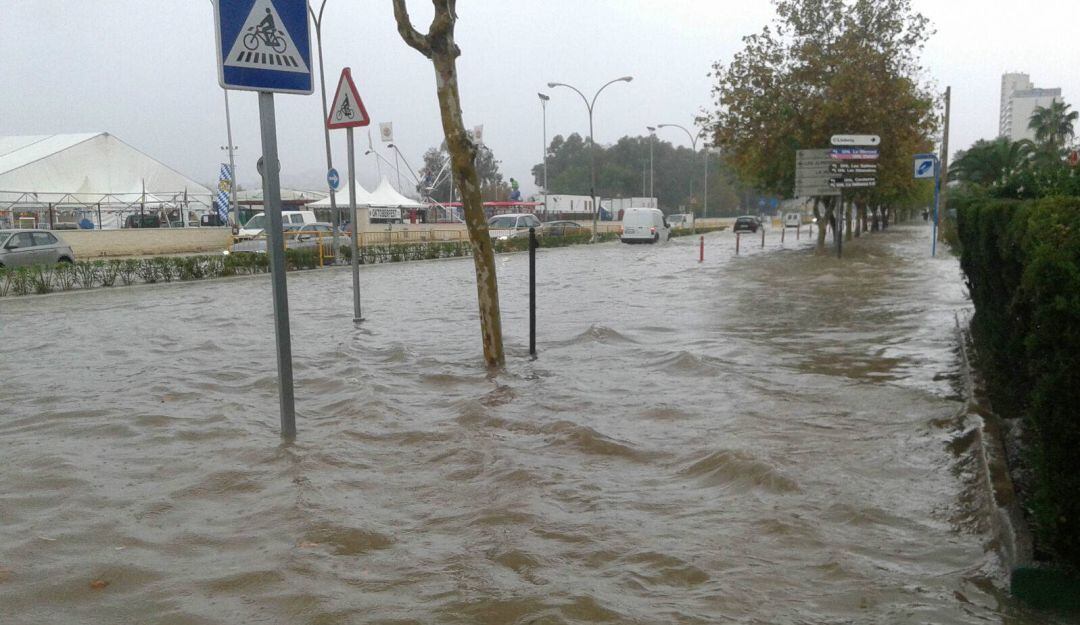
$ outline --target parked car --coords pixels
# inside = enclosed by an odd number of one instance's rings
[[[265,228],[269,223],[268,217],[262,211],[253,216],[239,231],[237,235],[237,239],[250,239],[255,237],[264,232]],[[282,210],[282,221],[283,227],[295,225],[312,224],[317,222],[316,218],[313,211],[286,211]]]
[[[47,230],[0,230],[0,267],[10,268],[37,265],[54,265],[58,263],[71,263],[75,262],[75,256],[70,246]]]
[[[764,227],[758,218],[754,216],[741,216],[736,218],[732,231],[737,233],[742,232],[747,232],[756,233],[759,229]]]
[[[507,239],[528,236],[528,228],[533,227],[538,229],[542,226],[540,221],[534,214],[504,214],[491,217],[488,224],[489,234],[493,239]]]
[[[309,248],[314,248],[321,242],[325,243],[331,240],[333,233],[333,225],[325,222],[316,222],[307,224],[290,224],[284,228],[285,232],[285,245],[287,249]],[[255,238],[236,242],[231,249],[231,253],[266,253],[268,240],[265,234]]]
[[[591,232],[591,228],[586,227],[574,221],[553,221],[543,223],[537,235],[550,236],[564,236]]]
[[[623,226],[620,240],[624,243],[654,243],[666,241],[670,238],[670,227],[663,214],[659,209],[651,208],[632,208],[625,209],[622,222]]]

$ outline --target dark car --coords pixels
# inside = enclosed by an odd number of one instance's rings
[[[752,216],[741,216],[736,219],[732,231],[737,233],[740,232],[749,232],[756,233],[762,225],[758,219]]]

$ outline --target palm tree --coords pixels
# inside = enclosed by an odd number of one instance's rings
[[[999,187],[1007,184],[1010,179],[1028,166],[1035,150],[1034,144],[1027,140],[1013,142],[1003,137],[991,141],[983,140],[978,141],[966,151],[960,152],[949,170],[949,179],[976,184],[987,187]]]
[[[1047,107],[1036,107],[1029,121],[1028,128],[1034,131],[1036,140],[1041,146],[1046,148],[1050,151],[1057,152],[1064,148],[1075,135],[1074,125],[1080,115],[1077,111],[1069,111],[1071,106],[1061,101],[1054,101]]]

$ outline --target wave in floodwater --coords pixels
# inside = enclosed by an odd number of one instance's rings
[[[539,251],[538,360],[527,358],[527,257],[500,257],[499,281],[509,362],[505,371],[492,375],[481,364],[471,263],[454,261],[366,267],[360,274],[366,322],[353,327],[348,269],[289,274],[299,436],[294,444],[280,443],[269,281],[263,277],[0,300],[0,452],[0,623],[331,623],[1031,623],[1046,621],[1011,606],[971,465],[957,384],[953,313],[967,304],[956,262],[945,255],[931,260],[926,228],[899,227],[844,247],[849,259],[813,255],[807,240],[746,246],[737,258],[730,232],[706,235],[706,263],[697,263],[697,238],[652,247],[611,244]]]

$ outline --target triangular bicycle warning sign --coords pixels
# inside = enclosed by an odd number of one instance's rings
[[[255,0],[254,4],[227,55],[223,60],[225,66],[241,68],[272,70],[286,72],[309,73],[308,67],[288,31],[272,0]]]
[[[353,81],[350,68],[344,68],[341,75],[328,117],[326,124],[328,129],[335,129],[366,126],[370,124],[370,119]]]

